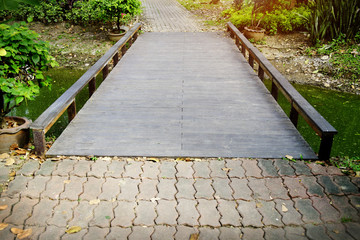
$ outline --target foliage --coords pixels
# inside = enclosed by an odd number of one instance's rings
[[[360,157],[352,157],[350,158],[347,156],[339,158],[332,158],[331,161],[335,166],[341,169],[348,170],[352,170],[356,172],[359,172],[360,170]]]
[[[39,4],[39,0],[0,0],[0,10],[9,10],[13,9],[13,10],[18,8],[20,4],[25,4],[23,3],[34,5]]]
[[[43,71],[47,69],[50,64],[53,67],[57,65],[55,59],[49,55],[49,47],[47,43],[37,40],[38,34],[30,30],[23,24],[16,23],[12,25],[0,24],[0,103],[2,103],[0,106],[1,110],[0,117],[2,118],[14,108],[18,106],[23,102],[29,100],[33,100],[39,93],[39,89],[42,87],[51,87],[51,79],[43,76]]]

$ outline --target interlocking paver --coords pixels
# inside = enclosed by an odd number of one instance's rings
[[[342,176],[343,174],[341,170],[342,169],[340,169],[335,166],[327,166],[326,170],[329,175],[337,175]]]
[[[62,228],[54,226],[47,226],[44,232],[39,236],[39,240],[51,240],[49,239],[56,240],[60,240],[63,235],[65,234],[66,228]]]
[[[236,209],[236,203],[235,201],[219,200],[218,201],[218,207],[217,207],[220,214],[221,215],[220,222],[222,226],[228,225],[233,226],[241,226],[241,218],[239,213]]]
[[[212,180],[210,179],[196,179],[195,183],[194,184],[195,190],[196,188],[195,198],[200,198],[213,199],[214,191],[212,185]]]
[[[106,237],[107,240],[127,240],[129,235],[130,235],[131,231],[132,231],[131,228],[113,227],[111,227],[110,230],[110,232]]]
[[[262,176],[267,177],[278,177],[279,175],[276,168],[273,164],[273,160],[265,159],[259,159],[258,161],[258,165],[262,172]]]
[[[26,220],[26,225],[33,225],[46,226],[46,221],[51,218],[53,211],[55,207],[58,203],[58,201],[45,198],[43,200],[42,198],[38,204],[34,206],[33,211],[31,217]]]
[[[287,187],[289,189],[289,193],[291,197],[295,198],[297,197],[304,198],[308,198],[308,196],[306,192],[306,189],[300,184],[301,180],[302,179],[297,177],[293,178],[289,177],[284,177],[284,183]]]
[[[95,163],[93,161],[85,160],[80,160],[76,163],[74,164],[74,168],[71,174],[80,177],[86,177],[88,172],[92,171],[91,170],[91,165]]]
[[[264,238],[264,231],[260,228],[244,228],[242,229],[243,235],[242,239],[245,240],[263,240]]]
[[[237,200],[238,205],[237,209],[242,217],[242,222],[243,226],[262,227],[263,225],[262,221],[262,217],[258,211],[256,207],[256,203],[253,201],[248,202],[246,201],[239,200],[238,202]]]
[[[176,231],[175,227],[169,226],[155,226],[154,228],[154,232],[151,237],[152,240],[155,240],[174,239],[174,234],[175,236]]]
[[[360,221],[360,219],[359,215],[357,211],[350,203],[348,198],[347,197],[332,195],[331,194],[330,199],[333,207],[334,206],[340,213],[340,218],[343,219],[351,219],[351,220],[356,222]]]
[[[108,166],[108,170],[105,174],[105,177],[109,177],[118,178],[122,177],[123,172],[125,171],[124,167],[126,163],[125,161],[113,160],[112,160]]]
[[[240,240],[241,238],[242,233],[240,229],[238,228],[222,227],[218,230],[220,230],[220,233],[219,240]]]
[[[7,208],[3,210],[0,211],[0,222],[4,222],[4,219],[10,215],[11,214],[11,210],[14,205],[21,199],[17,198],[13,198],[3,197],[1,198],[0,199],[0,205],[7,205]]]
[[[265,233],[264,238],[267,239],[285,239],[285,231],[281,228],[266,227],[263,229]]]
[[[324,187],[324,191],[328,194],[342,195],[343,193],[338,185],[336,184],[335,183],[330,176],[324,175],[316,177],[318,178],[318,183]]]
[[[331,238],[327,235],[325,227],[323,225],[319,225],[307,224],[305,225],[306,233],[307,237],[310,239],[314,239],[314,240],[318,239],[325,240],[330,240]]]
[[[311,170],[314,175],[326,175],[328,174],[326,170],[326,167],[323,166],[319,164],[315,163],[310,163],[308,164],[307,164]]]
[[[193,234],[198,233],[198,230],[195,228],[181,225],[177,225],[176,228],[175,240],[189,240],[192,233]]]
[[[37,161],[31,160],[27,162],[26,162],[22,167],[17,173],[17,174],[21,174],[26,176],[30,176],[34,175],[34,174],[39,168],[39,162]]]
[[[56,161],[47,160],[41,164],[39,169],[40,170],[36,171],[35,175],[50,176],[55,169],[56,169],[57,165],[57,161]]]
[[[22,197],[19,202],[14,205],[13,207],[12,214],[5,219],[4,222],[16,225],[23,225],[26,219],[27,219],[31,216],[34,206],[39,203],[39,199],[29,199],[31,198]]]
[[[200,228],[199,229],[199,240],[218,240],[219,234],[220,236],[220,231],[216,228],[214,229],[202,227]]]
[[[258,210],[261,214],[263,217],[262,221],[264,224],[265,225],[269,225],[274,226],[281,227],[284,225],[281,220],[282,217],[276,209],[275,207],[275,203],[273,201],[269,202],[265,201],[259,201],[257,205]]]
[[[143,162],[135,161],[127,161],[124,168],[125,168],[125,170],[123,174],[123,177],[139,178],[142,173],[142,168]]]
[[[175,165],[176,167],[176,162],[167,161],[163,161],[160,167],[160,173],[159,177],[162,178],[175,178],[176,170]]]
[[[52,176],[50,180],[47,182],[45,192],[44,190],[41,194],[41,197],[47,197],[51,199],[59,199],[59,195],[64,191],[65,183],[64,181],[68,180],[68,177]]]
[[[0,166],[0,183],[5,183],[9,180],[9,176],[10,170],[11,169]]]
[[[322,223],[322,222],[320,218],[320,213],[313,207],[312,202],[310,199],[305,199],[297,198],[293,200],[295,203],[295,208],[299,211],[302,216],[302,220],[306,223],[311,223],[318,224]]]
[[[211,173],[209,166],[209,162],[207,161],[195,161],[193,164],[194,174],[194,178],[210,178],[210,171]]]
[[[294,170],[291,166],[288,160],[280,159],[275,159],[274,161],[274,165],[278,170],[279,175],[284,176],[293,176],[295,175],[295,171]]]
[[[352,239],[351,235],[349,235],[346,231],[346,229],[344,225],[340,223],[336,223],[338,224],[326,224],[325,226],[327,230],[327,234],[333,239]]]
[[[228,178],[227,176],[227,172],[225,168],[225,161],[223,160],[210,160],[209,163],[209,167],[211,172],[210,173],[210,177],[214,178],[218,177],[219,178]]]
[[[230,181],[229,179],[218,178],[214,178],[212,184],[213,188],[215,191],[215,198],[219,198],[223,199],[232,200],[233,198],[233,191],[229,185]]]
[[[231,180],[230,185],[233,190],[233,195],[234,199],[239,200],[250,200],[252,199],[251,194],[252,196],[252,192],[251,190],[248,186],[248,181],[247,179],[243,179],[231,178]]]
[[[346,194],[358,194],[359,192],[358,188],[351,182],[349,177],[344,175],[342,176],[334,176],[333,179],[335,183],[339,186],[343,193],[344,192]]]
[[[318,185],[317,178],[313,176],[301,176],[301,182],[305,187],[307,189],[307,193],[309,196],[313,196],[322,197],[325,195],[324,192],[324,188],[320,185],[319,184]]]
[[[176,167],[177,171],[176,175],[178,179],[179,178],[193,178],[194,171],[192,167],[193,163],[192,162],[182,161],[177,161]]]
[[[178,200],[178,204],[176,207],[177,210],[179,215],[178,220],[178,224],[192,226],[198,225],[198,219],[200,216],[196,208],[197,202],[196,200],[180,199]]]
[[[102,191],[102,186],[104,182],[104,179],[102,179],[94,177],[88,177],[86,182],[83,185],[83,193],[78,197],[82,200],[89,200],[87,201],[93,200],[98,198]]]
[[[248,181],[249,181],[248,185],[251,190],[252,190],[253,194],[253,198],[256,199],[270,200],[270,192],[265,183],[265,179],[263,179],[249,178]]]
[[[136,197],[139,193],[138,185],[140,184],[140,180],[139,179],[135,179],[125,178],[123,179],[121,179],[119,185],[120,183],[120,193],[117,198],[119,200],[125,200],[130,201],[135,200]]]
[[[228,176],[231,177],[244,178],[245,176],[245,171],[242,166],[242,161],[240,160],[226,160],[226,168],[228,168]]]
[[[156,212],[155,211],[156,204],[155,202],[147,201],[138,201],[138,205],[136,208],[136,217],[134,221],[134,224],[137,225],[142,225],[149,226],[154,225],[154,222],[157,216]]]
[[[198,204],[197,208],[200,214],[200,218],[199,221],[200,225],[205,225],[215,227],[219,227],[220,225],[220,215],[217,209],[217,201],[215,200],[198,199]]]
[[[176,197],[177,199],[182,198],[193,199],[194,197],[195,192],[194,183],[195,183],[194,179],[191,179],[179,178],[176,184],[177,194],[176,192]]]
[[[25,196],[31,198],[39,198],[41,193],[45,190],[46,184],[50,179],[50,176],[36,176],[28,182],[27,189],[22,192],[22,196]]]
[[[104,177],[108,170],[108,168],[107,168],[110,163],[109,161],[98,159],[91,166],[91,171],[87,173],[87,176],[90,177],[94,177],[99,178]]]
[[[290,199],[289,195],[288,197],[288,192],[286,188],[284,186],[281,178],[265,178],[265,183],[270,192],[270,194],[271,198],[276,199],[274,198],[286,199]]]
[[[115,214],[113,221],[111,222],[111,226],[129,227],[132,226],[132,222],[135,218],[135,212],[134,210],[137,205],[136,202],[117,201],[118,205],[117,206],[114,210],[114,214]]]
[[[285,231],[285,235],[286,239],[295,240],[305,240],[307,239],[305,235],[305,229],[301,227],[286,226],[284,229]]]
[[[73,213],[74,209],[77,205],[77,202],[73,201],[64,200],[60,201],[59,205],[55,206],[52,217],[51,218],[47,220],[47,224],[54,225],[60,227],[66,227],[69,220],[73,217]]]
[[[106,235],[109,233],[109,229],[107,228],[94,227],[90,227],[88,231],[84,236],[82,239],[85,240],[103,239],[105,239]]]
[[[65,187],[64,192],[60,193],[60,199],[66,199],[75,201],[79,199],[79,195],[83,193],[83,184],[88,180],[85,178],[78,177],[74,176],[71,176],[69,180],[65,180]]]
[[[155,162],[147,161],[142,165],[143,173],[142,172],[141,177],[145,178],[156,179],[157,179],[158,176],[160,172],[159,167],[159,163]]]
[[[360,223],[350,222],[346,222],[348,223],[344,223],[344,227],[345,226],[347,231],[354,239],[358,240],[360,239],[359,235]]]
[[[94,215],[93,219],[89,222],[89,226],[96,226],[102,228],[109,228],[110,226],[111,221],[114,219],[114,215],[113,210],[117,203],[113,202],[106,201],[102,201],[95,207],[94,211]]]
[[[70,226],[79,226],[83,228],[87,227],[89,222],[93,219],[94,215],[93,212],[96,205],[92,205],[87,201],[80,201],[79,203],[74,209],[73,219],[67,224]]]
[[[17,175],[14,180],[9,183],[8,190],[2,193],[1,196],[4,197],[17,197],[21,196],[18,194],[26,190],[27,184],[32,178],[30,177],[26,177],[21,175]]]
[[[102,186],[102,191],[98,198],[101,200],[107,200],[109,201],[117,198],[117,196],[120,192],[120,179],[116,179],[114,178],[108,177]]]
[[[356,195],[348,195],[348,197],[350,201],[350,202],[354,208],[355,207],[358,211],[359,213],[360,211],[360,196]]]
[[[154,231],[154,228],[152,227],[148,227],[136,226],[132,228],[132,233],[128,236],[128,240],[150,240],[152,235]]]
[[[176,184],[176,180],[174,179],[160,179],[159,182],[158,186],[157,184],[158,193],[157,197],[162,199],[173,200],[175,199],[175,195],[177,192],[175,185]]]
[[[146,200],[150,200],[153,198],[155,198],[158,193],[157,188],[158,180],[150,179],[142,179],[142,181],[139,186],[139,192],[138,199]]]
[[[156,208],[157,215],[158,215],[155,221],[157,225],[176,225],[178,216],[178,214],[176,210],[177,202],[174,200],[169,201],[167,200],[158,200],[158,204]]]
[[[29,238],[33,240],[34,239],[38,239],[40,235],[44,232],[45,232],[46,227],[40,226],[32,226],[31,229],[32,229],[32,233]],[[28,227],[24,228],[27,229],[28,229]],[[0,235],[0,239],[2,239],[1,237]]]
[[[290,162],[290,164],[295,170],[295,174],[298,175],[305,175],[309,176],[312,175],[310,168],[306,165],[304,161],[298,161],[294,162]]]
[[[248,159],[244,160],[243,161],[242,166],[244,169],[245,170],[245,174],[247,177],[251,177],[260,178],[262,177],[261,173],[261,169],[258,167],[257,162],[256,160]]]
[[[282,222],[286,225],[298,225],[302,224],[301,215],[298,211],[294,208],[293,201],[289,200],[285,200],[275,199],[274,202],[275,202],[277,211],[282,215]]]
[[[52,174],[54,176],[68,176],[70,172],[72,172],[74,168],[75,163],[77,163],[77,161],[76,160],[68,159],[64,159],[60,161],[59,162],[57,165],[56,171],[55,169]]]
[[[326,197],[319,198],[317,197],[312,197],[311,199],[313,202],[313,206],[320,212],[320,216],[323,221],[326,222],[335,222],[339,221],[340,217],[340,215],[338,211],[330,204],[330,200]]]

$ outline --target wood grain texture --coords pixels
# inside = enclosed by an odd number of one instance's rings
[[[256,74],[251,68],[232,41],[214,33],[182,33],[146,33],[142,34],[117,65],[49,150],[48,155],[95,155],[118,156],[183,156],[206,157],[244,157],[279,158],[289,155],[296,157],[302,156],[306,159],[313,159],[317,157],[272,97]]]

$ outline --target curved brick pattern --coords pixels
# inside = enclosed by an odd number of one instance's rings
[[[102,191],[98,198],[101,200],[106,200],[108,201],[116,199],[118,194],[120,193],[120,179],[110,178],[106,178],[106,180],[102,186]]]
[[[228,176],[231,177],[244,178],[245,176],[245,171],[242,167],[242,161],[240,160],[228,160],[230,159],[226,160],[226,168],[228,168]]]
[[[211,173],[210,172],[210,177],[215,178],[228,178],[226,169],[225,168],[225,161],[223,160],[210,160],[209,162],[209,166]]]
[[[229,184],[230,183],[230,179],[214,178],[212,184],[213,187],[215,191],[215,198],[217,199],[221,199],[232,200],[233,198],[232,193],[233,195],[233,192]]]
[[[47,182],[46,186],[46,190],[41,193],[41,197],[47,197],[51,199],[59,199],[59,195],[64,191],[65,183],[64,181],[68,180],[68,177],[52,176],[50,180]]]
[[[84,236],[82,239],[85,240],[104,239],[105,239],[106,235],[109,233],[109,229],[107,228],[91,227],[88,231]]]
[[[328,174],[326,170],[326,167],[322,166],[322,165],[314,163],[310,163],[309,165],[308,163],[309,168],[310,168],[312,173],[315,175],[326,175]]]
[[[175,179],[160,179],[159,182],[158,186],[157,184],[158,193],[157,197],[161,199],[172,200],[176,199],[175,198],[175,195],[177,192],[175,185],[176,181]]]
[[[162,178],[175,178],[176,170],[175,165],[176,167],[176,162],[165,161],[161,163],[160,169],[160,173],[159,177]]]
[[[199,240],[218,240],[219,234],[220,236],[220,232],[219,230],[215,228],[216,229],[206,228],[199,228]]]
[[[356,185],[359,189],[360,187],[360,177],[350,177],[350,179],[354,185]]]
[[[0,222],[4,222],[4,219],[8,217],[11,213],[11,210],[14,205],[19,202],[20,199],[18,198],[11,198],[4,197],[0,198],[0,205],[5,205],[9,206],[5,209],[0,211]]]
[[[74,164],[74,168],[71,174],[80,177],[86,177],[88,172],[92,171],[91,170],[91,166],[94,162],[93,161],[83,160],[82,161],[78,161],[78,162]]]
[[[19,174],[27,176],[31,176],[35,174],[34,173],[39,169],[39,162],[37,161],[31,160],[27,162],[22,166],[22,168],[16,173]]]
[[[237,211],[238,210],[243,219],[242,222],[243,226],[262,227],[263,225],[261,219],[262,221],[262,217],[258,211],[257,212],[256,203],[253,201],[249,202],[245,201],[237,201],[238,205]]]
[[[360,227],[360,223],[347,222],[349,223],[344,223],[345,226],[347,231],[354,239],[359,240],[360,238],[359,233]]]
[[[352,239],[351,235],[349,235],[346,231],[346,229],[344,225],[339,223],[337,224],[326,224],[325,226],[327,230],[327,234],[333,239]]]
[[[194,186],[196,190],[195,198],[199,199],[200,198],[213,199],[214,191],[212,187],[212,180],[210,179],[197,179],[195,182]]]
[[[300,184],[301,180],[302,179],[295,177],[297,178],[284,177],[284,183],[287,187],[289,191],[290,196],[294,198],[298,197],[303,198],[308,198],[308,196],[306,193],[306,189]]]
[[[83,184],[83,188],[84,190],[82,194],[78,197],[82,200],[89,200],[87,201],[93,200],[98,198],[98,197],[101,193],[101,189],[104,182],[104,179],[101,179],[93,177],[89,177],[87,181]]]
[[[359,192],[357,187],[351,182],[349,177],[345,176],[334,176],[333,179],[335,183],[339,186],[343,193],[348,194],[358,194]]]
[[[270,191],[270,195],[272,199],[278,199],[276,198],[285,199],[290,199],[289,195],[288,197],[288,192],[286,188],[285,188],[283,184],[282,179],[278,178],[266,178],[265,181],[266,186]]]
[[[165,226],[155,226],[154,228],[154,232],[151,237],[152,240],[157,240],[170,239],[174,239],[174,234],[175,236],[176,231],[175,227]]]
[[[157,188],[158,180],[148,179],[143,179],[139,186],[139,190],[140,192],[138,196],[138,199],[146,200],[150,200],[153,198],[155,198],[158,193]]]
[[[65,188],[64,192],[60,193],[60,199],[66,199],[70,200],[75,201],[79,199],[79,195],[83,193],[83,185],[87,180],[86,178],[82,178],[74,176],[71,176],[69,180],[65,180]]]
[[[194,198],[195,191],[194,184],[195,183],[194,179],[191,179],[179,178],[176,184],[177,191],[176,196],[177,199],[181,198],[192,199]]]
[[[258,167],[257,162],[256,160],[246,159],[244,160],[243,161],[242,166],[244,169],[245,170],[245,174],[247,177],[251,177],[260,178],[262,177],[261,173],[261,169]]]
[[[302,216],[302,218],[303,222],[307,223],[311,223],[318,224],[322,223],[321,219],[320,218],[320,213],[313,207],[312,202],[310,199],[304,199],[296,198],[298,199],[294,199],[295,204],[295,208],[299,211]]]
[[[294,170],[291,166],[288,160],[279,159],[275,159],[277,160],[274,160],[274,165],[278,170],[279,175],[284,176],[293,176],[295,175],[295,171]]]
[[[326,230],[326,228],[325,227],[321,225],[317,225],[307,224],[306,226],[305,224],[306,234],[309,239],[315,239],[328,240],[332,239],[327,235]]]
[[[277,199],[273,201],[276,203],[276,208],[278,212],[282,215],[282,222],[286,225],[298,225],[302,224],[301,215],[294,207],[293,202],[290,200],[281,200]]]
[[[243,179],[231,178],[231,180],[230,185],[233,190],[233,198],[237,200],[250,200],[252,199],[251,194],[252,196],[252,192],[251,189],[247,186],[248,182],[247,179]]]
[[[342,176],[343,174],[341,170],[341,169],[338,168],[334,166],[327,166],[326,170],[329,175],[337,175]]]
[[[149,226],[154,225],[157,215],[155,211],[156,203],[147,201],[138,201],[138,205],[136,208],[136,215],[137,215],[134,221],[134,224],[137,225],[144,225]]]
[[[241,218],[237,210],[236,209],[236,202],[234,201],[218,200],[218,212],[219,210],[221,216],[220,221],[221,225],[223,226],[227,225],[232,226],[237,226],[235,227],[241,226]]]
[[[305,187],[307,190],[307,194],[310,196],[314,196],[321,197],[325,196],[323,187],[317,183],[317,181],[316,177],[312,176],[301,176],[301,182]]]
[[[132,233],[128,236],[128,240],[151,240],[151,235],[153,234],[154,230],[154,228],[152,227],[146,227],[136,226],[132,228]]]
[[[120,186],[120,193],[117,198],[119,200],[133,201],[139,193],[138,185],[140,184],[140,180],[138,179],[137,179],[123,178],[125,179],[121,179],[119,184]]]
[[[326,176],[327,175],[323,176],[317,176],[319,184],[323,186],[325,190],[326,193],[329,194],[341,195],[343,194],[339,186],[334,183],[330,176]]]
[[[9,168],[6,168],[0,165],[0,183],[5,183],[9,180],[9,176],[10,170]]]
[[[340,218],[352,219],[351,220],[359,223],[360,219],[359,215],[357,211],[350,203],[348,198],[340,196],[332,195],[330,198],[332,205],[333,206],[340,212]]]
[[[32,225],[46,226],[46,221],[51,218],[53,211],[54,207],[59,203],[57,201],[48,199],[44,198],[46,199],[41,199],[39,203],[38,204],[34,206],[32,216],[26,220],[26,225],[27,225],[34,226]]]
[[[141,177],[145,178],[156,179],[157,179],[160,172],[159,167],[159,163],[148,161],[146,161],[142,167],[143,171],[143,174],[142,172]]]
[[[285,239],[285,233],[284,229],[280,228],[265,227],[264,229],[263,229],[265,233],[264,238],[267,239]]]
[[[85,201],[80,201],[78,205],[77,205],[74,210],[73,219],[67,224],[70,226],[79,226],[83,228],[85,228],[87,227],[89,222],[93,219],[93,212],[96,205],[90,205],[89,202]]]
[[[177,202],[175,201],[159,200],[156,208],[157,212],[157,216],[158,215],[155,221],[157,225],[163,225],[161,224],[168,225],[176,225],[178,216],[176,209]]]
[[[316,197],[312,197],[311,200],[313,201],[313,205],[320,213],[321,219],[325,222],[338,222],[340,219],[340,215],[338,211],[330,204],[330,200],[326,197],[320,198]]]
[[[277,177],[280,175],[278,175],[276,167],[273,164],[273,160],[263,159],[259,159],[258,161],[258,165],[260,168],[262,172],[262,176],[267,177]]]
[[[111,222],[111,226],[129,227],[132,226],[132,223],[135,218],[135,212],[134,210],[137,205],[135,202],[132,202],[118,201],[118,205],[117,206],[114,210],[114,214],[115,214],[113,221]]]
[[[76,160],[68,159],[64,159],[60,161],[59,162],[57,165],[57,169],[51,174],[54,176],[69,176],[69,173],[73,171],[75,163],[77,163],[77,161]]]
[[[89,226],[95,226],[103,228],[110,227],[110,222],[114,219],[114,215],[113,211],[114,207],[118,204],[106,201],[102,201],[95,207],[94,212],[94,218],[89,222]]]
[[[241,238],[242,233],[239,228],[234,228],[222,227],[218,230],[220,230],[220,233],[219,240],[240,240]]]
[[[110,228],[110,232],[106,237],[107,240],[127,240],[131,232],[131,228],[111,227],[113,228]]]
[[[280,227],[284,225],[281,220],[281,216],[275,207],[275,203],[273,202],[259,201],[259,203],[257,205],[258,210],[261,214],[263,217],[262,222],[265,224],[263,225],[268,225]]]
[[[177,220],[178,222],[178,224],[183,225],[194,226],[198,225],[198,219],[200,216],[196,208],[197,202],[196,200],[180,199],[178,201],[178,205],[176,206],[179,216]]]
[[[359,213],[360,211],[360,196],[356,196],[350,195],[349,197],[348,195],[349,201],[350,199],[350,202],[354,208],[355,207],[358,211]]]
[[[94,177],[99,178],[104,177],[105,173],[107,173],[108,169],[107,166],[109,165],[109,161],[97,159],[91,166],[91,171],[87,173],[87,176],[90,177]]]
[[[113,160],[108,166],[108,170],[105,174],[105,177],[109,177],[118,178],[122,177],[124,170],[125,170],[124,167],[126,163],[127,162],[123,161]]]
[[[14,205],[13,207],[12,214],[5,219],[4,222],[16,225],[23,225],[26,219],[28,219],[32,214],[33,209],[36,204],[38,204],[39,200],[37,199],[29,199],[31,198],[22,197],[19,202]]]
[[[263,240],[264,238],[264,231],[260,228],[244,228],[242,229],[243,235],[242,239],[245,240]]]
[[[290,164],[295,170],[295,174],[298,175],[305,175],[309,176],[312,175],[310,168],[306,165],[304,161],[298,161],[294,162],[290,162]]]
[[[33,179],[28,182],[27,189],[23,191],[21,195],[24,196],[31,198],[39,198],[41,193],[45,190],[46,186],[46,183],[50,180],[50,176],[35,176],[34,179]]]
[[[1,196],[2,197],[17,197],[21,196],[18,194],[26,190],[27,184],[32,178],[31,177],[27,177],[20,175],[18,176],[16,176],[14,180],[9,183],[8,190],[2,193]]]
[[[60,201],[59,205],[57,205],[54,209],[53,214],[51,218],[47,220],[47,224],[54,225],[60,227],[66,227],[69,220],[71,220],[73,216],[73,212],[75,207],[77,206],[77,202],[73,201],[62,200],[64,201]]]
[[[54,226],[47,226],[44,232],[39,236],[39,240],[50,240],[48,239],[56,240],[60,240],[63,235],[65,234],[66,228],[62,228]],[[66,237],[65,237],[61,239],[66,239]]]
[[[142,173],[142,168],[143,162],[133,161],[127,161],[127,164],[125,164],[125,172],[123,173],[123,177],[139,178],[141,173]]]
[[[305,229],[301,227],[297,227],[287,226],[283,229],[285,230],[285,235],[286,239],[295,240],[306,240],[307,238],[305,234]]]
[[[210,173],[209,162],[207,161],[197,161],[193,163],[194,174],[194,178],[210,178]]]
[[[176,177],[179,178],[193,178],[194,171],[192,167],[193,163],[192,162],[182,161],[177,161],[176,169],[177,169]]]
[[[270,200],[270,192],[268,188],[266,187],[265,183],[265,179],[248,178],[249,182],[248,185],[251,190],[252,190],[253,194],[253,198],[256,199]]]
[[[57,165],[57,161],[46,160],[46,161],[41,164],[39,170],[35,172],[35,176],[36,175],[50,176],[55,169],[56,169]]]
[[[40,235],[44,232],[45,232],[46,227],[38,226],[33,226],[32,228],[31,226],[32,232],[32,233],[29,238],[33,240],[34,239],[38,239]],[[0,235],[0,239],[2,239],[1,237]]]
[[[175,238],[177,240],[189,240],[189,239],[192,233],[193,234],[198,233],[198,230],[192,227],[185,226],[179,225],[176,227],[176,231]]]
[[[216,200],[211,200],[199,199],[197,208],[200,214],[200,218],[199,221],[200,225],[203,225],[215,227],[219,227],[220,225],[220,215],[218,211],[217,210],[217,204]]]

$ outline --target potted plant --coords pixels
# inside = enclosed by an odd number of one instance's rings
[[[53,68],[57,64],[54,58],[50,56],[48,44],[42,41],[37,41],[38,34],[26,27],[25,23],[15,23],[11,25],[0,24],[0,152],[8,151],[10,146],[16,142],[22,148],[29,140],[29,127],[30,123],[28,119],[17,117],[6,117],[7,114],[24,102],[34,99],[39,93],[41,87],[51,87],[51,78],[43,76],[43,71],[47,69],[50,64]]]

